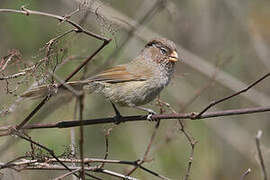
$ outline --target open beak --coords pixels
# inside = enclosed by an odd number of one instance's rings
[[[169,60],[170,62],[174,62],[174,63],[178,61],[178,55],[176,51],[173,51],[170,56]]]

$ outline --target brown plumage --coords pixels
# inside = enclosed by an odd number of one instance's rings
[[[145,104],[153,100],[170,81],[173,73],[175,64],[178,60],[178,56],[175,44],[171,41],[164,38],[156,38],[148,43],[138,56],[130,62],[126,64],[116,66],[102,72],[85,80],[80,81],[68,82],[67,84],[76,89],[82,88],[90,93],[95,92],[103,95],[111,101],[124,106],[137,106]],[[44,85],[35,88],[23,94],[22,97],[41,97],[46,95],[50,91],[54,94],[61,93],[68,90],[63,87],[57,90],[55,89],[56,85]]]

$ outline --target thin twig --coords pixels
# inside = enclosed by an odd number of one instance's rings
[[[209,109],[214,106],[229,99],[234,97],[249,90],[251,88],[257,84],[262,81],[269,76],[270,76],[270,72],[266,74],[254,82],[244,89],[235,93],[231,95],[216,101],[211,102],[208,106],[201,111],[197,116],[199,117],[200,116],[204,113]]]
[[[269,179],[267,177],[266,167],[265,166],[263,157],[260,145],[260,141],[262,134],[262,130],[259,130],[257,133],[255,140],[256,140],[256,146],[258,153],[260,164],[262,172],[263,179],[265,180]]]
[[[15,167],[14,169],[19,171],[26,170],[65,170],[67,169],[63,167],[58,165],[45,163],[41,163],[37,162],[37,163],[27,166],[26,167],[17,169]],[[106,174],[112,176],[120,178],[122,178],[130,180],[137,180],[137,178],[135,178],[118,173],[109,170],[103,169],[98,169],[95,167],[85,167],[85,171],[89,171]],[[80,167],[74,167],[70,166],[66,168],[68,168],[72,171],[69,172],[72,172],[74,174],[76,170],[80,169]],[[94,177],[94,178],[99,179],[101,178]],[[93,177],[92,175],[89,176]]]
[[[184,124],[181,119],[178,119],[178,122],[180,126],[180,131],[184,134],[190,145],[191,149],[190,155],[189,158],[188,165],[186,173],[184,177],[184,180],[188,180],[189,177],[191,172],[192,162],[193,164],[193,158],[194,154],[195,146],[196,145],[198,141],[196,141],[193,137],[186,129],[184,125]],[[169,103],[164,102],[160,100],[160,104],[161,103],[167,106],[172,113],[178,113],[175,111],[176,110],[172,108]]]
[[[70,17],[77,13],[82,9],[80,7],[75,10],[69,13],[64,16],[63,17],[67,19],[68,19],[72,18]],[[60,22],[62,23],[65,21]],[[79,22],[79,24],[80,24],[80,23]]]
[[[0,63],[0,72],[4,71],[13,58],[14,57],[18,56],[17,55],[16,51],[15,53],[13,52],[10,53],[10,54],[6,56],[7,59],[4,63],[5,56]]]
[[[64,178],[77,172],[81,170],[81,168],[80,168],[73,170],[58,177],[53,179],[54,180],[60,180]]]
[[[50,53],[51,50],[54,43],[68,34],[72,32],[76,32],[76,29],[71,29],[67,31],[63,33],[62,33],[54,38],[53,38],[48,42],[46,44],[47,48],[46,46],[47,52],[46,58],[47,57],[49,57]]]
[[[59,158],[58,159],[52,158],[40,159],[38,160],[34,159],[29,159],[29,160],[22,157],[19,157],[7,163],[1,163],[0,161],[0,165],[1,169],[7,168],[10,166],[19,166],[27,164],[32,164],[38,162],[42,163],[45,162],[48,164],[54,164],[60,161],[64,163],[76,163],[80,164],[82,161],[81,159]],[[137,165],[137,161],[128,161],[122,160],[108,159],[90,158],[84,158],[83,162],[86,164],[93,163],[99,163],[114,164],[133,165]],[[94,167],[98,170],[97,166]],[[140,167],[142,167],[141,165]]]
[[[157,131],[159,127],[160,123],[160,121],[159,119],[156,123],[155,128],[152,134],[146,149],[144,153],[143,158],[137,161],[136,165],[128,172],[127,171],[126,175],[130,175],[140,166],[146,161],[147,161],[147,158],[150,151],[150,149],[153,143],[155,136],[156,138]]]
[[[2,164],[1,162],[0,165],[0,169],[9,168],[13,166],[14,166],[19,165],[17,164],[15,165],[14,162],[15,162],[22,159],[26,158],[28,156],[22,156],[18,157],[12,160],[7,162],[7,163]]]
[[[33,110],[31,112],[17,127],[18,131],[19,130],[33,117],[46,103],[50,98],[51,96],[51,94],[48,94]]]
[[[83,112],[84,106],[83,102],[84,96],[82,93],[82,95],[78,97],[79,113],[80,129],[80,141],[79,139],[80,150],[81,166],[81,179],[84,180],[85,180],[84,162],[83,159],[84,161],[84,148],[83,150],[84,144],[84,129],[82,121],[83,123]]]
[[[1,77],[0,76],[0,80],[5,80],[17,78],[23,76],[24,76],[28,73],[32,72],[34,70],[41,64],[45,61],[46,61],[46,58],[44,58],[38,61],[38,62],[33,65],[22,70],[19,71],[22,71],[14,74],[13,74]]]
[[[0,9],[0,12],[8,12],[13,13],[24,14],[28,16],[31,15],[39,15],[48,17],[56,19],[58,19],[60,22],[65,21],[67,22],[76,28],[75,30],[71,30],[64,33],[63,36],[59,35],[61,36],[56,37],[57,39],[62,37],[70,32],[75,31],[79,33],[83,33],[96,38],[103,41],[103,43],[98,50],[97,50],[90,56],[78,67],[65,79],[65,83],[69,80],[83,67],[104,47],[108,44],[111,40],[86,30],[81,26],[68,18],[53,14],[37,11],[35,11],[27,9],[23,6],[22,5],[22,10],[6,9]],[[49,95],[43,99],[36,107],[17,127],[18,130],[22,128],[44,105],[50,99],[51,95]],[[58,88],[62,86],[62,84],[60,84]]]
[[[54,151],[41,144],[34,141],[30,138],[23,135],[19,132],[19,131],[15,130],[12,132],[17,136],[33,144],[34,144],[39,147],[45,150],[50,153],[52,157],[54,157],[57,161],[58,162],[67,170],[72,171],[72,170],[61,161],[58,158],[55,154]],[[75,176],[79,177],[78,175]]]
[[[185,57],[185,61],[183,61],[185,64],[197,70],[208,77],[210,77],[216,72],[216,67],[211,64],[204,59],[189,51],[184,48],[179,44],[176,43],[177,48],[181,50],[182,57]],[[136,26],[137,22],[133,19],[126,16],[118,11],[107,4],[103,4],[99,1],[96,1],[98,5],[96,6],[102,6],[102,11],[98,12],[100,14],[108,19],[109,19],[124,29],[129,30],[131,29],[129,25],[118,20],[123,18],[123,21],[128,22],[133,26]],[[220,83],[224,86],[234,91],[238,91],[240,89],[244,89],[247,85],[241,81],[225,72],[221,70],[215,80]],[[268,105],[270,100],[266,94],[255,90],[250,90],[248,94],[243,93],[241,95],[258,105],[263,106]],[[137,31],[133,34],[138,38],[147,41],[152,37],[161,37],[163,35],[151,30],[145,26],[144,27],[143,31]],[[70,5],[70,3],[66,2],[67,5]],[[200,64],[200,66],[197,65]]]
[[[75,159],[59,158],[57,159],[53,158],[49,158],[51,159],[37,160],[32,160],[22,159],[18,162],[13,162],[8,164],[8,166],[4,166],[7,164],[0,162],[0,167],[7,168],[22,169],[18,167],[23,167],[26,169],[40,169],[47,170],[51,169],[58,170],[65,169],[60,166],[55,164],[56,163],[60,161],[60,162],[65,163],[80,163],[83,161],[80,159]],[[138,161],[128,161],[116,160],[106,159],[88,158],[84,158],[83,162],[85,163],[83,164],[94,163],[102,163],[119,164],[137,166],[142,170],[162,179],[168,180],[169,178],[166,177],[159,174],[158,173],[146,168],[139,164],[138,165]],[[90,171],[99,172],[100,169],[98,165],[93,167],[85,167],[85,171]],[[81,167],[71,166],[67,166],[72,170],[74,170]]]
[[[191,152],[189,158],[188,165],[186,173],[184,177],[184,180],[188,180],[190,176],[191,172],[191,169],[193,161],[195,146],[198,141],[196,141],[192,140],[194,141],[189,141],[189,142],[191,146]],[[184,133],[187,138],[188,136]],[[185,132],[184,130],[183,132]],[[187,139],[189,139],[188,137]]]
[[[77,90],[68,84],[55,74],[53,72],[49,71],[48,71],[51,76],[53,77],[68,90],[76,97],[79,98],[81,96],[82,92]]]
[[[160,9],[162,9],[164,2],[165,4],[164,0],[157,0],[154,4],[142,17],[137,23],[131,26],[129,27],[132,27],[128,30],[128,34],[126,38],[122,41],[120,45],[118,45],[117,49],[111,54],[110,55],[105,62],[101,67],[102,68],[107,66],[111,64],[114,61],[108,61],[111,59],[115,58],[117,55],[125,46],[132,38],[134,36],[135,32],[139,30],[146,21],[152,17],[154,17],[159,11],[160,13]],[[95,14],[99,15],[98,11],[98,7],[95,13]],[[125,20],[124,24],[128,24],[130,22],[126,21]],[[99,67],[94,73],[98,72],[100,69]],[[124,21],[120,19],[119,19],[117,20]]]
[[[216,62],[216,69],[213,74],[210,78],[208,83],[204,86],[198,89],[193,97],[184,104],[185,105],[181,107],[181,112],[184,112],[187,108],[189,106],[205,91],[214,85],[216,81],[215,81],[217,76],[220,71],[220,68],[224,67],[231,59],[232,58],[227,58],[226,60],[221,63]]]
[[[153,143],[155,136],[156,138],[157,131],[160,125],[160,121],[159,119],[156,123],[155,127],[150,139],[145,151],[143,157],[139,160],[137,161],[136,166],[135,166],[130,170],[128,170],[130,171],[125,174],[127,175],[131,175],[139,166],[137,165],[142,165],[146,160],[147,162],[148,155],[150,151],[150,149]],[[160,108],[160,114],[162,114],[164,112],[162,108],[162,104],[159,104]],[[158,98],[159,100],[159,97]]]
[[[94,56],[95,56],[108,44],[111,40],[111,39],[108,41],[104,41],[102,45],[91,55],[86,59],[85,59],[83,63],[79,64],[81,65],[77,67],[65,80],[66,82],[70,80],[75,74],[81,70],[81,68],[82,68],[92,60]]]
[[[60,22],[65,21],[67,22],[76,28],[77,28],[76,32],[81,32],[91,36],[97,39],[104,41],[109,41],[109,39],[107,39],[101,36],[86,30],[78,24],[71,20],[65,17],[53,14],[37,11],[30,10],[22,6],[22,10],[6,9],[0,9],[0,12],[7,12],[11,13],[24,14],[28,16],[31,15],[38,15],[53,18],[59,20]]]
[[[249,167],[241,176],[240,180],[244,180],[247,175],[251,172],[251,169]]]
[[[79,168],[79,170],[82,168],[78,167],[69,166],[68,165],[66,169],[65,167],[54,164],[43,163],[31,160],[31,165],[28,161],[27,163],[29,164],[26,164],[26,162],[23,164],[28,166],[21,167],[23,168],[12,166],[14,167],[8,167],[18,171],[29,170],[67,170],[67,168],[71,171],[70,172],[68,175],[71,174],[77,175],[75,174]],[[85,167],[85,171],[90,171],[98,173],[101,173],[116,177],[131,180],[137,180],[137,178],[135,178],[118,173],[108,170],[104,169],[100,169],[95,167]],[[89,176],[96,179],[100,179],[100,178],[91,175]],[[20,163],[20,167],[22,164],[23,163]],[[2,164],[1,162],[0,164]],[[88,174],[87,172],[86,174]]]
[[[69,81],[76,73],[80,71],[82,67],[84,67],[87,63],[91,61],[95,55],[103,49],[109,42],[105,41],[104,41],[102,45],[91,55],[86,59],[85,59],[83,63],[74,70],[64,81],[65,82]],[[22,128],[33,116],[37,113],[50,98],[51,96],[49,93],[34,109],[18,126],[17,127],[18,130]],[[59,88],[64,85],[63,84],[58,84],[60,85],[56,88]]]
[[[105,139],[105,152],[104,159],[106,160],[108,158],[109,152],[109,140],[108,140],[110,133],[112,129],[113,128],[110,128],[106,130]],[[98,167],[99,168],[103,168],[105,164],[103,161]]]
[[[72,157],[74,157],[75,159],[76,155],[76,139],[75,128],[73,127],[71,128],[70,129],[70,137],[71,145],[70,150],[71,148],[71,153]],[[76,98],[74,109],[74,114],[73,116],[74,118],[73,117],[74,121],[77,117],[78,103],[78,98]],[[72,178],[73,180],[77,180],[76,176],[73,175]],[[75,163],[72,163],[72,166],[76,166]]]
[[[109,170],[103,169],[98,169],[94,172],[99,172],[110,175],[116,177],[128,180],[137,180],[139,179],[135,178],[129,176],[114,172]]]

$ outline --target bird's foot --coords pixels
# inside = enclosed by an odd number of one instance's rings
[[[156,121],[151,117],[156,114],[157,114],[154,110],[147,108],[139,106],[136,106],[135,108],[145,111],[149,113],[147,117],[147,120],[152,121]]]
[[[152,122],[153,121],[157,121],[153,119],[152,116],[157,113],[152,114],[154,113],[149,113],[147,117],[147,120]]]
[[[156,113],[156,112],[151,109],[148,109],[149,115],[148,113],[147,120],[149,121],[153,121],[151,122],[155,121],[157,121],[152,118],[152,116],[158,113]]]
[[[122,121],[121,122],[122,116],[116,107],[114,103],[111,102],[112,105],[115,112],[114,121],[115,124],[117,125],[121,123]]]

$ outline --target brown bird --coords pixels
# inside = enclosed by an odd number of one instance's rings
[[[123,106],[135,107],[139,109],[145,110],[151,113],[155,113],[151,110],[139,106],[146,104],[155,99],[164,87],[168,85],[173,75],[175,63],[178,61],[178,56],[175,44],[170,40],[163,38],[156,38],[146,44],[138,56],[130,62],[126,64],[115,66],[85,80],[69,82],[65,83],[76,89],[82,88],[90,93],[95,92],[103,95],[113,103],[116,103]],[[21,97],[43,97],[47,95],[53,87],[58,87],[54,84],[52,85],[42,85],[22,94]],[[63,86],[56,91],[59,93],[66,91],[66,87]]]

